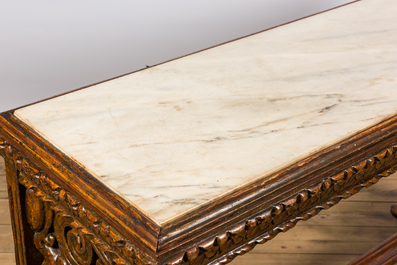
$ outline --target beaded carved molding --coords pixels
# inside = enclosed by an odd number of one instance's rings
[[[342,199],[346,199],[357,193],[364,187],[369,187],[378,182],[380,178],[389,176],[397,171],[397,144],[390,147],[367,159],[363,160],[339,173],[329,177],[311,186],[289,198],[269,208],[260,214],[240,223],[210,239],[200,243],[175,257],[167,262],[168,265],[187,265],[206,264],[219,265],[226,264],[230,262],[239,255],[243,255],[251,250],[258,244],[262,244],[272,239],[281,232],[285,232],[292,228],[301,220],[307,220],[316,215],[322,210],[327,209],[339,203]]]
[[[341,200],[348,198],[358,192],[364,187],[368,187],[378,182],[380,178],[388,176],[397,171],[397,145],[390,146],[377,154],[361,161],[337,174],[326,178],[246,220],[237,224],[221,233],[173,256],[160,261],[150,260],[130,242],[121,236],[118,232],[85,206],[61,186],[49,178],[19,152],[8,144],[4,139],[0,138],[0,154],[15,167],[19,181],[26,189],[26,217],[31,229],[35,233],[34,240],[35,245],[45,258],[45,264],[94,264],[98,265],[113,264],[149,264],[188,265],[208,264],[219,265],[229,263],[236,257],[250,251],[258,244],[262,244],[274,238],[278,233],[287,231],[295,226],[298,221],[308,219],[318,214],[321,210],[330,208]]]

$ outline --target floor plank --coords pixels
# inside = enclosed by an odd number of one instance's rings
[[[375,224],[379,227],[390,227],[397,226],[397,221],[390,213],[390,208],[392,203],[384,202],[372,202],[352,201],[346,200],[341,202],[336,206],[330,209],[322,211],[319,215],[307,221],[300,222],[299,225],[305,226],[306,225],[333,226],[356,227],[368,226],[371,224]],[[395,200],[397,203],[397,195]]]
[[[0,260],[2,265],[15,265],[16,261],[15,263],[15,257],[14,253],[0,253]]]
[[[251,253],[250,259],[245,259],[246,255],[237,258],[230,264],[237,265],[278,265],[283,264],[294,265],[311,264],[332,265],[336,264],[340,265],[343,264],[347,264],[358,257],[357,255],[325,255],[303,254],[289,254],[285,255],[275,254],[265,254]]]
[[[288,240],[295,241],[304,240],[313,241],[348,241],[346,242],[382,241],[387,238],[391,235],[397,232],[397,225],[392,227],[380,227],[376,226],[360,227],[320,226],[310,225],[304,226],[296,225],[298,226],[287,233],[280,234],[283,235],[287,235]],[[286,239],[286,236],[282,237]]]
[[[7,187],[6,180],[5,170],[4,166],[4,162],[3,158],[0,158],[0,199],[7,199],[8,197]]]
[[[360,255],[383,241],[390,236],[397,232],[397,227],[349,227],[317,226],[298,226],[287,233],[278,235],[274,240],[270,241],[263,245],[254,249],[253,253],[271,254],[278,253],[287,255],[291,253],[297,254],[301,253],[324,254],[339,254]]]
[[[397,173],[386,178],[382,178],[378,183],[373,186],[369,188],[365,188],[361,191],[347,200],[353,202],[359,201],[376,202],[386,202],[393,203],[397,202]]]
[[[14,251],[14,245],[13,240],[12,229],[11,225],[0,225],[0,253],[13,253]]]
[[[11,225],[11,220],[8,201],[7,199],[0,199],[0,225]]]

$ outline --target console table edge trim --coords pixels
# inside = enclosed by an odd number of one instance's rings
[[[351,166],[341,173],[328,177],[315,185],[311,186],[275,205],[266,211],[255,215],[248,219],[241,222],[206,240],[201,242],[171,258],[165,259],[162,263],[169,265],[202,264],[221,265],[229,263],[235,258],[240,255],[244,255],[250,251],[258,244],[262,244],[272,239],[281,232],[285,232],[291,229],[301,220],[307,220],[317,215],[320,211],[328,209],[337,204],[343,199],[346,199],[359,192],[363,187],[367,188],[377,183],[381,178],[389,176],[397,171],[397,145],[394,144],[378,153]],[[252,239],[248,240],[249,236],[255,234],[255,231],[262,226],[266,227],[260,235]],[[324,197],[327,192],[332,193],[335,189],[340,191],[323,201],[319,198]],[[305,209],[305,204],[312,204],[310,208],[299,213],[299,209]],[[229,251],[219,251],[223,247]],[[313,199],[320,202],[322,203],[313,203]],[[211,262],[200,262],[205,259]],[[354,179],[360,180],[354,184]],[[290,215],[291,219],[285,218]]]
[[[157,246],[157,238],[160,230],[159,226],[134,208],[131,209],[131,205],[116,194],[111,191],[106,189],[107,187],[100,183],[93,177],[87,174],[81,174],[78,167],[72,163],[72,169],[67,162],[61,162],[58,156],[64,155],[53,147],[46,141],[27,128],[19,127],[24,123],[15,122],[17,118],[10,113],[2,113],[0,116],[0,135],[4,137],[10,144],[31,161],[35,161],[39,168],[45,168],[49,165],[50,169],[56,171],[50,173],[62,184],[68,187],[72,184],[79,187],[73,191],[73,195],[76,196],[104,219],[109,220],[117,230],[130,240],[137,240],[155,253]],[[86,178],[80,181],[72,176],[82,175]],[[109,199],[113,206],[106,208],[109,203],[105,198]],[[23,136],[26,141],[22,143],[18,138]],[[94,183],[97,190],[88,185]],[[87,179],[92,182],[87,184]],[[135,235],[133,239],[131,235]],[[37,142],[38,138],[41,141]]]
[[[376,131],[380,132],[384,135],[384,139],[389,139],[389,144],[391,139],[393,140],[390,142],[396,142],[395,135],[395,127],[394,129],[390,129],[391,126],[395,123],[396,117],[393,117],[383,122],[379,125],[373,127],[377,127]],[[192,255],[196,255],[193,253],[197,252],[197,249],[202,249],[203,243],[201,242],[202,243],[198,243],[199,247],[188,248],[189,250],[184,252],[182,260],[191,259]],[[241,230],[241,223],[237,226],[238,228],[235,226],[231,230],[229,225],[229,227],[226,234],[228,235],[232,235],[234,231]],[[227,256],[228,258],[226,259],[230,259],[230,255],[241,255],[241,249],[245,249],[243,252],[244,252],[248,251],[243,247],[239,247],[237,251],[227,252],[230,253],[238,253],[236,254],[230,254],[228,257],[227,254],[224,258]],[[3,114],[1,118],[0,116],[0,126],[3,132],[4,132],[4,116]],[[387,153],[389,152],[393,152],[394,154],[395,147],[391,147],[393,148],[391,149],[390,145],[383,151]],[[305,197],[302,195],[298,195],[302,193],[298,193],[292,200],[293,202],[295,199],[295,202],[299,201],[302,196]],[[249,219],[244,221],[244,232],[247,228],[247,223],[251,223]],[[273,205],[271,212],[271,214],[278,211],[279,210],[273,210],[278,208],[274,206]],[[325,183],[323,179],[320,190],[321,192],[323,185],[330,185]],[[244,245],[249,246],[247,245],[251,246],[247,248],[249,248],[252,246],[253,242],[249,241],[252,243],[247,243]],[[157,253],[158,257],[162,257],[160,256],[165,257],[158,252]],[[364,168],[368,165],[366,164],[364,165],[360,166]],[[287,227],[291,226],[289,220]],[[280,208],[283,208],[284,210],[286,204],[281,205],[285,205]],[[276,230],[279,229],[281,229],[279,225]],[[368,133],[367,131],[367,135],[370,135],[369,131]],[[218,261],[216,262],[222,262],[217,259]],[[252,226],[252,223],[248,226]],[[206,243],[207,242],[209,240],[205,240]],[[169,264],[174,264],[175,262],[171,263]],[[179,263],[183,265],[185,263]],[[380,148],[374,148],[376,149],[374,150],[378,149]],[[376,160],[374,157],[374,161]],[[368,164],[368,160],[364,160],[367,161]],[[364,186],[367,185],[366,183]],[[257,218],[258,216],[254,217]],[[219,238],[219,235],[218,237],[215,238]],[[258,240],[254,241],[257,242]],[[383,159],[379,160],[380,161]],[[342,173],[345,174],[347,173]],[[252,222],[252,217],[251,220]],[[257,244],[256,242],[255,245]],[[175,264],[180,264],[176,263]],[[219,263],[222,264],[224,263]]]
[[[190,234],[189,240],[192,240],[192,232],[195,230],[202,230],[210,234],[212,230],[224,229],[232,224],[248,218],[253,214],[271,206],[272,204],[297,192],[302,188],[309,186],[329,176],[340,172],[347,168],[358,161],[375,154],[396,142],[397,142],[397,116],[393,116],[389,118],[337,143],[317,152],[279,171],[262,179],[260,179],[208,204],[201,206],[203,208],[182,217],[182,222],[173,224],[178,230],[168,229],[167,225],[162,227],[159,240],[165,242],[159,243],[159,247],[160,253],[167,252],[167,249],[172,249],[172,241],[176,240],[180,243],[183,238],[184,234]],[[221,207],[227,208],[228,214],[224,213],[217,218],[210,219],[205,217],[212,215],[214,211],[221,209]],[[197,222],[201,221],[206,223],[194,227],[193,222]],[[173,234],[175,230],[180,236]],[[219,224],[223,222],[223,227]]]

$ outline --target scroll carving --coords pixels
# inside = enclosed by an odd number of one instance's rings
[[[42,211],[31,213],[27,219],[31,228],[34,232],[34,244],[44,257],[43,265],[59,265],[76,264],[87,265],[94,264],[98,265],[113,264],[128,264],[122,261],[117,262],[113,259],[108,257],[105,253],[109,250],[102,243],[95,239],[95,236],[73,219],[73,217],[67,214],[61,209],[52,206],[50,201],[41,201],[34,193],[33,189],[28,189],[26,199],[26,208],[27,212],[32,212],[33,208],[38,209],[42,208]]]
[[[316,215],[322,210],[327,209],[339,203],[342,199],[346,199],[357,193],[364,187],[369,187],[378,182],[380,178],[386,177],[397,171],[397,145],[386,149],[374,156],[364,160],[346,169],[338,174],[329,177],[283,201],[267,209],[261,213],[203,242],[198,244],[194,247],[187,250],[167,262],[167,265],[190,265],[203,264],[222,265],[230,262],[239,255],[243,255],[251,250],[258,244],[262,244],[272,239],[281,232],[285,232],[294,227],[300,220],[307,220]]]
[[[98,265],[151,264],[150,262],[145,262],[137,258],[136,251],[132,244],[121,236],[118,232],[85,206],[64,188],[56,183],[7,143],[4,139],[0,138],[0,154],[13,164],[18,172],[19,181],[26,189],[25,203],[26,207],[26,219],[31,229],[34,233],[34,245],[42,254],[44,258],[43,265],[94,264]]]
[[[145,264],[194,265],[204,264],[221,265],[229,263],[236,257],[250,251],[258,244],[262,244],[272,239],[281,232],[285,232],[294,227],[299,221],[308,219],[318,214],[321,210],[329,208],[357,193],[364,187],[368,187],[378,182],[380,178],[386,177],[397,171],[397,145],[392,146],[375,155],[356,164],[335,175],[330,176],[259,213],[196,245],[160,262],[152,261],[141,257],[142,253],[112,227],[85,206],[74,196],[31,163],[0,137],[0,154],[13,164],[18,173],[19,182],[26,188],[26,218],[32,231],[34,231],[34,243],[45,259],[42,265],[91,264],[101,265],[114,264]]]

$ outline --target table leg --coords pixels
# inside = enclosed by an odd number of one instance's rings
[[[16,263],[20,265],[28,265],[27,261],[29,258],[37,264],[41,264],[43,259],[40,255],[37,255],[37,251],[34,247],[33,249],[31,244],[25,244],[25,238],[24,234],[30,232],[24,221],[23,223],[23,216],[19,213],[23,213],[20,194],[20,186],[17,177],[17,172],[13,164],[6,160],[5,159],[5,164],[7,180],[8,191],[9,195],[9,200],[11,216],[14,239],[16,259]],[[32,257],[27,257],[28,253],[33,254]]]
[[[392,205],[391,208],[391,213],[397,220],[397,203],[396,203]]]

